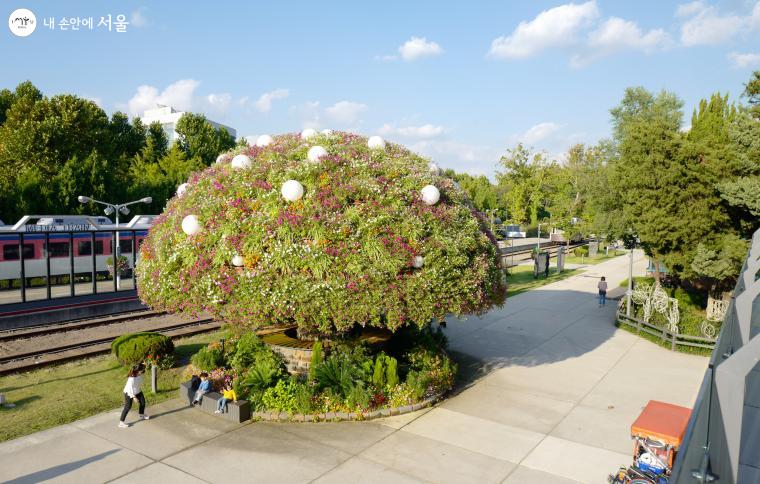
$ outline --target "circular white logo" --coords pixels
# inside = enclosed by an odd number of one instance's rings
[[[15,35],[21,37],[25,37],[30,35],[35,31],[37,23],[34,13],[28,9],[20,8],[12,12],[9,18],[8,23],[10,31]]]

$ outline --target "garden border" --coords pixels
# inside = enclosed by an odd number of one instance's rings
[[[421,401],[415,404],[398,407],[392,407],[366,412],[330,412],[311,414],[292,414],[285,412],[251,412],[251,421],[284,422],[292,423],[294,422],[309,423],[328,422],[351,421],[364,421],[407,414],[431,406],[442,398],[445,394],[439,394]]]
[[[658,338],[664,343],[670,342],[670,350],[677,351],[678,345],[712,350],[715,346],[717,339],[674,333],[664,327],[660,327],[636,318],[628,316],[625,313],[618,311],[616,315],[616,323],[621,325],[624,324],[635,329],[637,336],[641,331]]]

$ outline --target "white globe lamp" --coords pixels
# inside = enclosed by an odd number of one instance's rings
[[[217,164],[223,162],[226,158],[226,154],[221,154],[216,158],[216,162]]]
[[[183,184],[179,185],[176,191],[176,195],[181,198],[186,192],[188,187],[188,183],[181,183]]]
[[[198,219],[195,215],[188,215],[183,218],[181,226],[184,233],[191,236],[199,233],[202,229],[201,225]]]
[[[382,137],[378,136],[371,136],[368,140],[368,147],[371,149],[384,149],[386,145],[386,144]]]
[[[232,258],[232,262],[233,266],[238,267],[242,267],[244,264],[244,259],[241,255],[236,255]]]
[[[281,194],[285,200],[292,202],[296,201],[301,199],[304,193],[304,189],[303,185],[299,182],[295,180],[287,180],[282,186],[281,190]]]
[[[269,135],[261,135],[257,137],[255,144],[258,147],[265,147],[272,143],[273,142],[273,138]]]
[[[232,159],[231,166],[236,169],[246,169],[251,167],[251,161],[249,157],[245,155],[239,154]]]
[[[304,129],[301,133],[301,136],[302,140],[307,140],[317,135],[317,131],[311,128],[306,128],[308,129]]]
[[[422,267],[424,264],[424,258],[421,256],[415,256],[413,262],[413,267],[418,269]]]
[[[329,129],[325,129],[321,131],[321,133],[322,135],[328,137],[332,135],[333,134],[333,130]]]
[[[440,197],[440,192],[436,186],[430,185],[426,185],[421,191],[422,200],[428,205],[433,206],[439,201]]]
[[[307,157],[308,161],[313,162],[317,162],[321,158],[328,155],[326,149],[321,146],[313,146],[308,150]]]

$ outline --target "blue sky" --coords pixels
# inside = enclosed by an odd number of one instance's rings
[[[659,1],[614,2],[504,1],[462,2],[421,1],[349,2],[255,2],[119,1],[5,1],[6,16],[19,7],[35,12],[38,27],[29,37],[16,37],[6,28],[0,37],[4,66],[0,73],[0,87],[11,88],[28,78],[48,95],[69,92],[93,99],[109,113],[119,109],[135,115],[158,102],[205,113],[211,119],[236,127],[239,136],[297,131],[307,127],[346,129],[369,135],[379,134],[431,157],[447,168],[492,176],[501,152],[520,141],[558,157],[574,142],[592,143],[610,134],[609,109],[618,103],[626,86],[642,85],[651,90],[672,89],[686,102],[686,124],[697,101],[714,92],[729,93],[736,100],[753,69],[760,69],[760,0],[675,2]],[[46,18],[93,17],[96,24],[107,15],[124,14],[131,23],[123,34],[101,28],[60,31],[43,25]]]

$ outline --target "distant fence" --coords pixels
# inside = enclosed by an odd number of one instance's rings
[[[714,349],[717,339],[698,336],[687,335],[673,332],[664,327],[657,326],[637,318],[627,316],[624,312],[617,312],[617,323],[628,326],[636,329],[637,335],[642,332],[659,338],[662,342],[670,345],[671,350],[675,351],[678,346],[683,346],[710,349]]]

